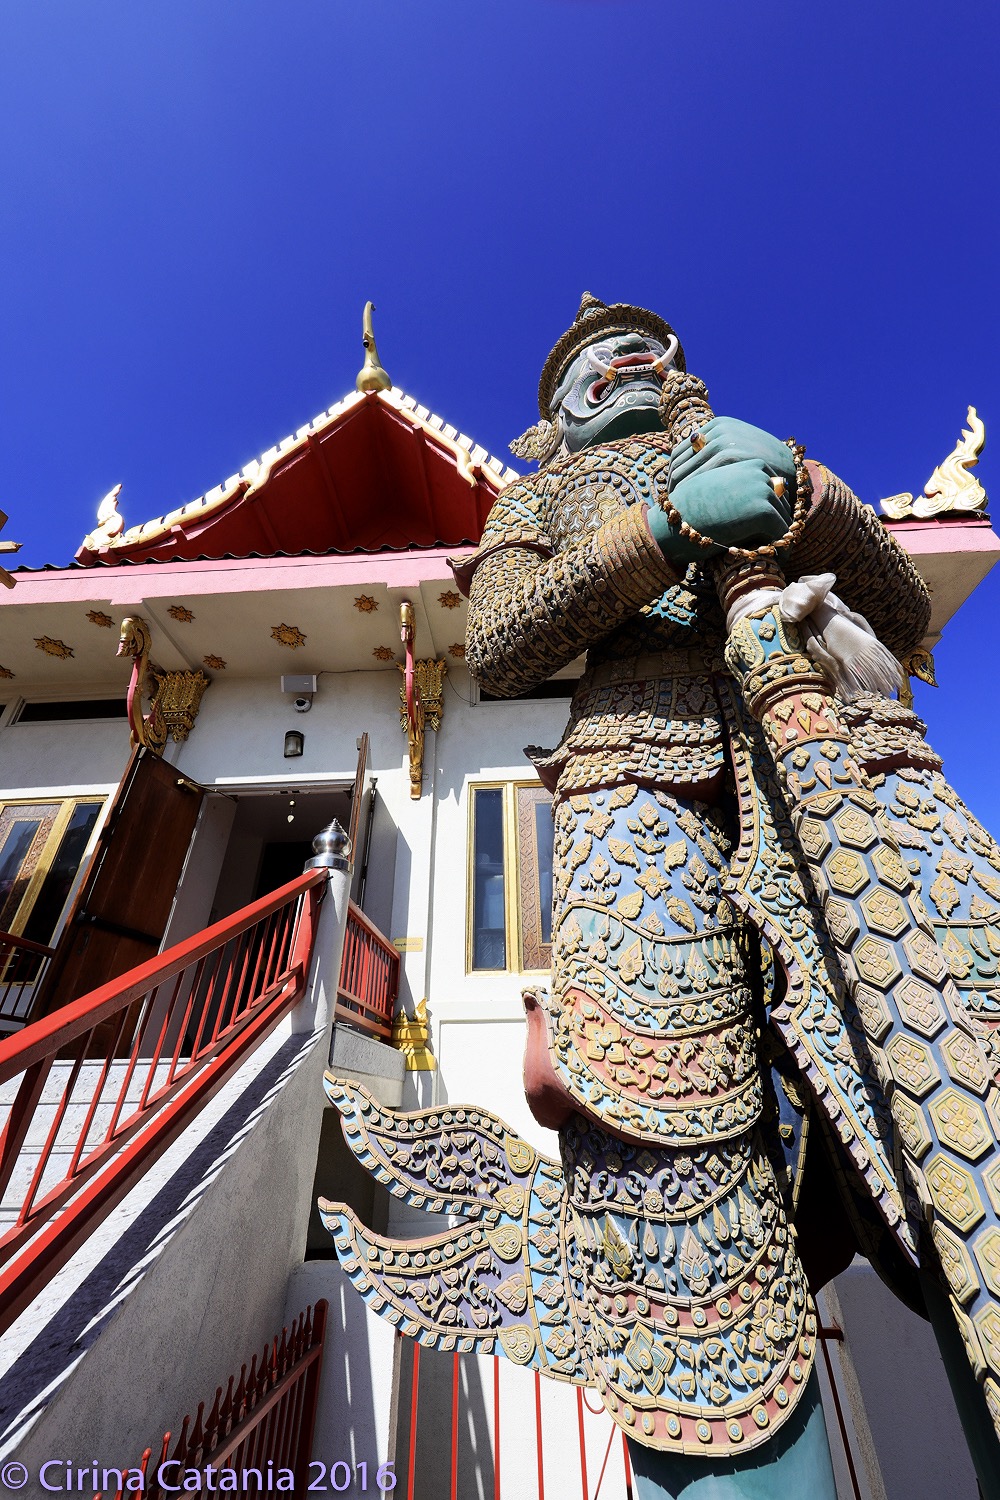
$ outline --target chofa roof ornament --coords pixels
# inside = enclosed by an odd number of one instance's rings
[[[97,512],[97,527],[85,537],[80,550],[95,553],[112,544],[124,531],[124,520],[118,509],[122,485],[120,482],[100,500]]]
[[[923,494],[915,499],[912,493],[904,492],[880,501],[882,512],[892,520],[914,519],[925,520],[948,513],[963,515],[984,515],[988,495],[971,471],[976,466],[985,443],[985,427],[974,406],[969,405],[967,415],[967,426],[950,454],[934,471],[924,487]]]

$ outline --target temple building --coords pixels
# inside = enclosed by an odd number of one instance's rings
[[[396,1237],[429,1233],[428,1222],[360,1169],[320,1088],[324,1067],[357,1080],[385,1105],[447,1113],[460,1138],[465,1106],[495,1113],[543,1154],[557,1155],[557,1138],[532,1119],[521,1088],[525,987],[547,982],[553,852],[549,799],[522,747],[558,743],[581,661],[519,699],[489,699],[464,666],[466,603],[448,562],[475,549],[494,499],[517,473],[389,382],[371,346],[357,389],[196,500],[153,520],[135,521],[136,497],[112,491],[69,567],[16,568],[0,597],[0,1101],[8,1125],[0,1153],[0,1454],[36,1470],[45,1458],[135,1466],[204,1402],[203,1429],[219,1388],[309,1306],[327,1303],[325,1330],[293,1336],[258,1404],[303,1370],[316,1421],[295,1452],[353,1477],[393,1464],[398,1495],[626,1496],[628,1463],[614,1427],[573,1388],[466,1351],[414,1351],[352,1291],[314,1206],[318,1196],[350,1202],[368,1226]],[[937,1347],[925,1322],[898,1304],[860,1260],[825,1291],[820,1306],[824,1406],[842,1500],[938,1494],[975,1499],[975,1481]],[[933,589],[927,651],[1000,555],[1000,541],[982,509],[931,509],[888,503],[885,520]]]

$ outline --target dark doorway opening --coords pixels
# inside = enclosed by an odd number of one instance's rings
[[[259,899],[291,881],[295,876],[302,873],[305,863],[313,854],[311,840],[297,840],[292,842],[272,842],[264,844],[254,899]]]

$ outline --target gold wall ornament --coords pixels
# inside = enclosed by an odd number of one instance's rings
[[[389,662],[394,660],[395,653],[392,648],[385,646],[378,646],[373,648],[372,655],[378,660],[384,662]]]
[[[132,657],[134,665],[127,695],[127,707],[133,743],[143,745],[156,754],[162,754],[169,734],[177,744],[185,741],[195,724],[204,692],[210,681],[202,671],[167,671],[151,661],[152,640],[148,623],[140,616],[128,616],[122,622],[117,655]],[[142,713],[142,697],[149,698],[149,714]]]
[[[186,740],[196,721],[204,692],[209,685],[209,680],[201,670],[195,671],[172,671],[162,674],[155,703],[167,730],[177,744]]]
[[[378,610],[379,606],[378,601],[372,596],[363,594],[354,599],[354,606],[360,613],[372,613]]]
[[[188,623],[192,622],[195,618],[193,612],[188,608],[182,605],[174,604],[168,608],[167,612],[170,617],[177,622]]]
[[[203,664],[211,670],[221,671],[226,669],[227,665],[226,660],[215,654],[211,654],[203,657]]]
[[[14,671],[4,666],[0,666],[0,679],[10,680],[15,678],[16,675]]]
[[[369,301],[365,304],[363,316],[363,344],[366,351],[363,366],[356,379],[356,389],[361,393],[382,391],[391,389],[392,381],[380,361],[373,331],[372,315],[375,309],[373,302]]]
[[[402,676],[400,721],[409,738],[410,797],[415,800],[421,796],[423,768],[424,737],[426,727],[438,730],[443,712],[443,682],[447,672],[447,663],[442,659],[425,659],[418,661],[414,658],[415,615],[411,601],[403,601],[400,606],[400,633],[406,655],[405,663],[397,664]]]
[[[435,1071],[437,1067],[436,1060],[430,1048],[430,1028],[426,998],[419,1001],[413,1018],[401,1011],[393,1019],[391,1045],[405,1055],[407,1071]]]
[[[286,647],[294,650],[304,645],[307,637],[303,632],[293,625],[282,622],[278,625],[271,627],[271,635],[274,640]]]
[[[911,709],[913,705],[913,695],[910,679],[915,677],[933,687],[938,687],[935,672],[935,665],[931,651],[919,646],[908,654],[900,663],[903,673],[899,694],[899,702],[904,708]]]
[[[86,618],[93,624],[101,628],[111,628],[114,622],[111,616],[102,611],[96,610],[92,610],[87,612]]]
[[[448,670],[446,662],[442,659],[423,659],[415,662],[420,699],[424,711],[426,725],[435,731],[439,729],[444,708],[443,697],[443,683]]]
[[[54,639],[47,636],[33,638],[36,648],[51,656],[61,659],[67,659],[74,657],[74,649],[61,640]]]
[[[440,593],[438,597],[439,604],[444,608],[451,610],[457,608],[461,603],[461,595],[457,591],[451,590],[447,590]]]
[[[455,643],[448,647],[449,655],[457,659],[464,659],[466,650],[464,643]]]
[[[961,437],[950,454],[933,472],[926,484],[922,495],[916,499],[907,491],[880,501],[882,512],[892,519],[899,520],[911,517],[922,520],[950,513],[965,514],[982,514],[987,503],[987,495],[981,484],[970,472],[977,464],[985,443],[985,428],[974,407],[969,405],[967,416],[968,428],[963,428]]]
[[[83,549],[93,552],[97,552],[111,545],[124,529],[124,518],[117,512],[122,485],[120,482],[102,498],[97,508],[97,527],[85,537],[82,545]]]

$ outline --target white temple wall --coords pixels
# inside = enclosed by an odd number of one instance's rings
[[[381,777],[391,772],[402,774],[407,742],[399,727],[399,674],[384,672],[322,673],[311,710],[303,714],[293,710],[292,695],[281,693],[278,675],[253,679],[224,679],[220,673],[205,694],[195,729],[178,751],[175,764],[194,780],[221,789],[316,784],[353,783],[357,758],[356,740],[366,730],[370,737],[370,768]],[[283,758],[284,735],[290,729],[304,734],[304,755],[294,759]],[[297,670],[291,652],[287,671]]]
[[[119,720],[9,724],[0,729],[0,794],[5,798],[29,797],[38,793],[67,795],[112,792],[119,782],[129,756],[129,733],[127,721]],[[114,689],[106,686],[105,691],[110,694]]]

